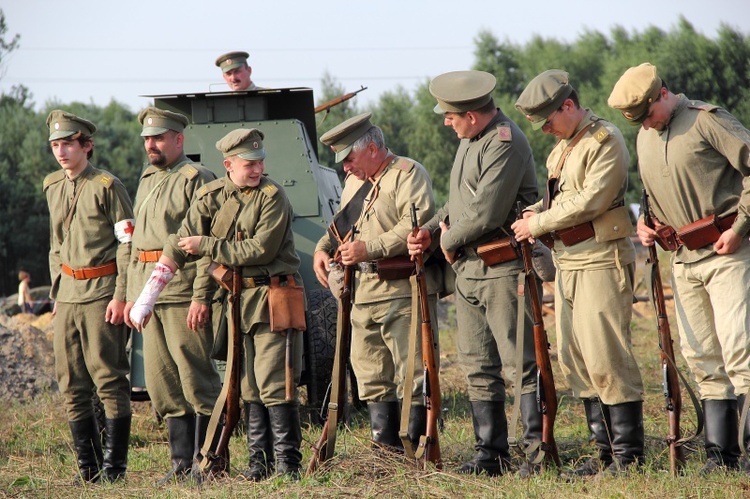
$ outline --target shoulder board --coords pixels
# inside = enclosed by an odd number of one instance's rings
[[[180,168],[179,172],[189,180],[194,179],[199,173],[197,165],[192,164],[188,163]]]
[[[95,182],[104,186],[108,188],[114,183],[115,177],[111,174],[107,172],[103,171],[99,171],[91,177],[91,181]]]
[[[260,190],[268,197],[274,197],[277,192],[278,192],[279,188],[277,185],[270,181],[265,177],[264,178],[260,186]]]
[[[510,124],[506,122],[501,122],[497,127],[497,136],[500,141],[505,142],[512,142],[512,133],[511,129]]]
[[[141,177],[142,178],[143,178],[161,170],[157,167],[152,165],[150,165],[142,172]]]
[[[717,106],[699,101],[690,101],[687,107],[693,109],[700,110],[708,112],[714,112],[721,107]]]
[[[610,133],[602,121],[596,121],[589,125],[588,128],[589,132],[599,143],[603,143],[605,141],[610,137]]]
[[[224,177],[217,179],[203,185],[198,189],[197,194],[197,198],[200,198],[211,192],[215,191],[224,187]]]
[[[401,157],[397,157],[391,164],[391,168],[395,168],[403,171],[408,172],[412,170],[415,164],[415,163],[412,159]]]
[[[45,190],[51,185],[58,182],[64,180],[65,176],[64,170],[60,169],[46,176],[43,182],[43,190]]]

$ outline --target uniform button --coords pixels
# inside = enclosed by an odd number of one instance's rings
[[[619,226],[614,226],[613,229],[615,232],[619,231]]]

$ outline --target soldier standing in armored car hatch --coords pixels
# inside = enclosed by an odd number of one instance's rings
[[[524,449],[534,442],[541,442],[542,418],[536,403],[536,364],[530,301],[526,298],[524,330],[517,332],[518,300],[517,292],[518,276],[523,269],[523,262],[516,256],[489,266],[477,255],[476,248],[481,244],[501,240],[510,241],[510,225],[516,216],[515,204],[529,205],[537,199],[537,185],[532,152],[527,139],[515,123],[496,107],[491,95],[497,82],[493,75],[479,71],[454,71],[437,76],[430,82],[430,91],[437,102],[434,112],[443,116],[445,126],[451,126],[461,140],[451,172],[449,201],[409,242],[410,252],[415,253],[439,244],[456,273],[456,308],[458,328],[457,342],[459,362],[467,378],[475,437],[475,457],[459,467],[459,473],[497,475],[507,472],[510,466],[510,454],[505,406],[506,388],[502,370],[512,379],[516,380],[516,369],[522,369],[522,386],[515,386],[522,416]],[[539,471],[540,467],[526,460],[518,471],[524,478]],[[522,361],[516,359],[516,338],[522,334],[524,343]]]
[[[143,331],[143,349],[146,386],[155,409],[167,422],[172,468],[159,484],[163,484],[173,479],[182,480],[190,475],[193,463],[203,443],[213,407],[221,388],[220,377],[210,357],[213,340],[209,317],[209,304],[216,286],[206,271],[210,259],[187,262],[161,295],[152,319]],[[141,112],[138,118],[143,128],[141,133],[150,164],[143,172],[138,188],[135,207],[136,223],[132,239],[130,263],[128,271],[128,302],[125,308],[125,322],[132,327],[128,314],[161,255],[163,246],[169,235],[177,232],[200,187],[215,179],[215,175],[204,167],[189,160],[183,150],[184,138],[183,131],[189,120],[181,114],[150,107]]]
[[[252,69],[247,62],[249,55],[247,52],[239,51],[224,54],[218,57],[214,64],[221,69],[223,78],[232,91],[258,90],[258,88],[251,79]]]
[[[622,135],[617,128],[580,106],[577,93],[568,81],[568,73],[560,70],[547,70],[533,79],[518,98],[516,106],[532,124],[532,128],[554,136],[559,140],[546,161],[550,181],[544,198],[524,212],[524,218],[512,224],[518,241],[551,233],[554,241],[553,256],[558,269],[555,296],[556,324],[559,360],[563,376],[575,396],[583,399],[588,425],[598,448],[598,454],[573,471],[573,475],[619,475],[630,465],[642,464],[644,453],[643,404],[643,383],[632,349],[630,332],[635,264],[635,250],[630,238],[632,226],[624,200],[627,185],[629,157]]]
[[[699,387],[705,419],[705,446],[708,459],[701,473],[739,468],[738,427],[738,408],[746,415],[750,385],[750,247],[746,237],[750,229],[750,131],[724,109],[672,93],[651,64],[645,63],[626,71],[615,85],[607,104],[620,111],[631,125],[641,125],[636,142],[640,175],[651,202],[652,214],[661,230],[669,226],[678,231],[670,251],[675,251],[671,258],[672,279],[681,350]],[[637,234],[644,245],[650,246],[659,241],[654,230],[647,227],[642,217],[638,219]],[[743,446],[750,452],[750,419],[746,419]],[[682,230],[695,224],[701,227],[694,231]],[[750,462],[743,469],[750,475]]]
[[[49,204],[51,237],[49,258],[51,282],[50,298],[55,300],[54,319],[54,346],[56,375],[68,417],[80,472],[75,482],[117,481],[125,477],[131,422],[130,387],[127,377],[129,368],[126,352],[127,330],[123,322],[126,288],[126,275],[134,223],[131,203],[123,184],[110,173],[97,169],[89,162],[94,148],[92,137],[96,129],[93,123],[67,112],[55,110],[47,118],[51,150],[62,169],[47,176],[43,187]],[[94,388],[104,406],[107,439],[103,454],[92,398]]]
[[[413,386],[404,386],[408,373],[410,324],[412,315],[410,273],[385,279],[378,275],[378,261],[407,254],[406,237],[412,230],[410,211],[413,202],[417,208],[417,219],[424,222],[434,214],[434,203],[430,178],[423,166],[411,159],[397,156],[387,149],[382,130],[370,122],[371,113],[364,113],[345,121],[324,134],[320,140],[334,150],[336,162],[342,162],[347,178],[341,201],[341,209],[330,228],[339,234],[339,238],[326,235],[318,242],[314,255],[314,270],[319,281],[327,288],[329,267],[335,253],[341,264],[356,266],[352,308],[351,362],[357,380],[360,399],[367,401],[373,443],[386,449],[403,451],[403,444],[399,437],[401,403],[407,391],[411,391],[412,401],[408,431],[409,438],[414,445],[425,431],[426,412],[421,392],[423,375],[421,346],[418,341],[414,356]],[[427,270],[431,306],[432,324],[436,325],[435,309],[439,282],[439,268],[428,265]],[[339,245],[353,225],[357,232],[354,238]]]
[[[201,187],[179,230],[170,236],[149,280],[130,312],[130,319],[139,330],[147,323],[159,294],[174,277],[176,271],[198,257],[209,257],[212,261],[230,267],[240,267],[243,285],[240,301],[241,329],[243,333],[243,360],[240,393],[244,404],[249,452],[249,468],[242,474],[248,480],[261,481],[275,472],[295,478],[299,478],[301,434],[296,390],[293,402],[287,402],[285,395],[285,336],[270,329],[267,303],[271,276],[292,276],[299,285],[303,282],[298,272],[300,261],[294,247],[292,228],[293,212],[291,204],[281,186],[263,175],[266,152],[263,146],[263,133],[256,129],[240,129],[230,132],[215,144],[223,155],[227,175]],[[302,352],[301,338],[295,333],[294,348],[294,387],[298,383]],[[242,232],[242,241],[236,241],[235,235]]]

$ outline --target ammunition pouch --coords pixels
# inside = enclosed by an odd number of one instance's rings
[[[492,266],[514,260],[520,257],[518,246],[514,238],[509,237],[505,237],[488,242],[478,246],[476,249],[477,256],[488,266]]]
[[[281,276],[282,282],[279,276],[272,276],[270,279],[270,284],[268,292],[268,309],[269,313],[271,330],[277,332],[284,332],[290,329],[301,330],[306,330],[305,311],[305,301],[304,288],[297,285],[292,275]]]
[[[401,255],[399,256],[381,259],[375,262],[375,269],[380,280],[398,280],[407,279],[415,273],[416,268],[415,264],[408,255]]]
[[[716,215],[705,217],[697,221],[682,227],[677,233],[678,240],[689,250],[694,250],[702,248],[716,242],[724,231],[728,230],[733,224],[737,216],[736,212],[720,218]]]

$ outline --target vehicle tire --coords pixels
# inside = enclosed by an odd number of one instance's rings
[[[331,380],[336,342],[336,334],[338,303],[328,289],[315,289],[308,294],[307,330],[304,334],[305,340],[305,377],[307,383],[308,405],[313,409],[313,413],[319,415],[325,400],[327,390]],[[321,424],[321,419],[314,419],[314,423]]]

